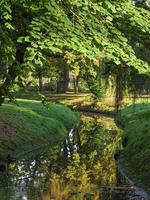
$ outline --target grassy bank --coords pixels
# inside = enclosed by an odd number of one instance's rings
[[[33,148],[40,145],[50,143],[50,145],[58,144],[64,140],[69,130],[78,120],[78,115],[74,113],[68,108],[57,104],[51,103],[46,106],[42,105],[41,102],[33,100],[18,100],[17,105],[13,104],[5,103],[0,109],[0,155],[16,154],[17,153],[24,150],[28,150],[29,148]]]
[[[145,189],[150,192],[150,104],[146,103],[148,104],[137,104],[134,106],[129,106],[122,110],[121,114],[119,118],[120,123],[124,126],[124,134],[128,139],[127,145],[123,150],[123,163],[125,167],[125,169],[130,178],[134,180],[139,186],[144,188]]]

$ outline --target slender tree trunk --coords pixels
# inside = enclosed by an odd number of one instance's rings
[[[123,95],[124,81],[124,69],[122,68],[122,64],[121,66],[118,66],[118,70],[116,76],[116,84],[115,99],[115,104],[116,112],[118,112],[121,106],[121,103],[123,99]]]
[[[69,76],[69,68],[65,68],[64,73],[63,87],[63,92],[66,93],[68,89],[69,83],[69,79],[70,81]]]
[[[21,67],[21,63],[23,63],[24,51],[25,51],[24,49],[20,49],[21,47],[16,50],[16,54],[15,56],[16,60],[8,69],[7,75],[5,80],[1,87],[0,88],[0,105],[2,105],[6,96],[9,94],[9,90],[12,85],[14,84],[15,80],[19,75],[21,70],[22,70]]]
[[[135,105],[137,96],[136,89],[137,88],[134,88],[133,95],[133,101],[132,102],[135,107]]]
[[[79,90],[78,86],[79,80],[79,76],[73,78],[74,90],[75,94],[77,94]]]
[[[57,82],[56,94],[57,92],[57,94],[61,93],[60,87],[61,83],[59,79]]]
[[[42,76],[39,76],[39,91],[41,92],[43,89],[43,83]]]
[[[4,98],[5,100],[2,90],[4,89],[0,88],[0,107],[4,102]]]

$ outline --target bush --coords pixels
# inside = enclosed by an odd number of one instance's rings
[[[57,82],[56,81],[52,81],[48,83],[45,83],[44,86],[44,90],[49,91],[55,92],[57,89]]]

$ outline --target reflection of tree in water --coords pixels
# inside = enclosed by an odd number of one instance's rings
[[[29,199],[34,199],[35,196],[39,198],[47,199],[51,197],[51,198],[59,200],[60,199],[76,199],[80,200],[85,199],[100,199],[100,196],[98,188],[99,185],[105,185],[114,186],[116,183],[116,168],[114,158],[114,152],[119,148],[120,144],[120,135],[113,123],[111,119],[105,119],[106,123],[101,120],[99,122],[97,118],[87,117],[83,117],[82,122],[78,130],[75,130],[73,135],[70,135],[65,143],[63,149],[55,148],[43,154],[41,154],[33,158],[23,160],[16,163],[11,164],[10,168],[11,172],[10,176],[12,181],[12,184],[18,187],[22,185],[27,191]]]

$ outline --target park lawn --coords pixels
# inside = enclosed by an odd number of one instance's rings
[[[49,144],[53,146],[62,143],[65,139],[70,129],[77,123],[79,119],[79,115],[77,113],[73,112],[68,108],[64,106],[58,104],[50,103],[45,106],[39,101],[33,100],[17,100],[17,104],[7,103],[7,102],[0,107],[0,156],[5,156],[9,154],[14,155],[21,151],[25,151],[44,144]]]
[[[40,94],[34,91],[26,91],[22,92],[18,92],[14,94],[15,97],[19,99],[21,98],[26,99],[33,99],[37,100],[41,99],[42,95],[50,102],[56,102],[67,106],[73,109],[74,110],[80,111],[99,112],[103,111],[112,112],[114,113],[114,98],[112,97],[107,97],[95,103],[95,102],[92,98],[90,93],[84,93],[78,92],[80,93],[75,94],[72,92],[68,92],[64,94],[53,94],[48,91],[44,91]]]
[[[120,114],[119,119],[120,123],[124,126],[124,136],[127,136],[128,140],[128,143],[126,147],[124,147],[123,152],[123,163],[128,174],[130,178],[132,178],[139,186],[144,188],[145,189],[150,192],[150,103],[147,103],[143,104],[137,104],[130,106],[127,107],[121,111],[121,116]]]
[[[56,94],[52,93],[49,91],[42,91],[40,95],[39,92],[33,91],[22,91],[14,93],[14,96],[19,99],[30,99],[41,100],[41,98],[45,97],[49,102],[53,102],[62,104],[71,108],[74,110],[80,111],[91,112],[99,113],[116,114],[115,107],[115,96],[111,95],[113,94],[108,95],[105,97],[96,102],[95,101],[90,93],[84,93],[80,92],[76,94],[72,93],[74,92],[68,92],[64,94]],[[122,107],[124,107],[129,104],[133,102],[132,98],[128,97],[126,97],[125,97],[123,102],[122,100]],[[142,96],[136,99],[136,102],[141,103],[142,102],[148,101],[148,97],[144,96]]]

